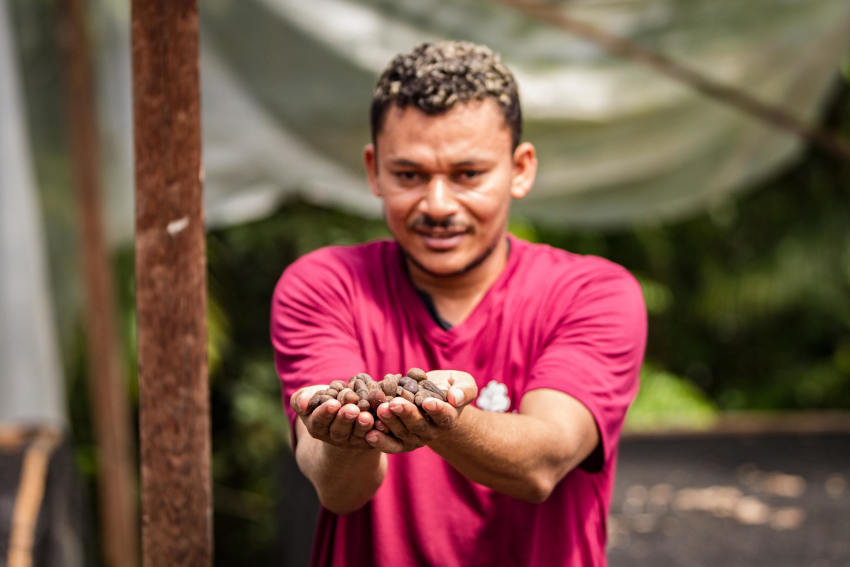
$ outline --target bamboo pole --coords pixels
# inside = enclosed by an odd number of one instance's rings
[[[136,184],[136,282],[138,329],[142,502],[142,551],[144,567],[206,566],[212,564],[212,539],[208,371],[206,353],[206,305],[205,246],[203,225],[198,35],[198,14],[196,0],[134,0],[132,4],[132,41]]]
[[[97,446],[99,472],[98,476],[101,542],[105,565],[109,567],[135,567],[138,563],[137,491],[133,456],[135,449],[132,435],[125,373],[122,368],[122,350],[118,340],[111,270],[102,227],[98,158],[99,150],[93,92],[93,77],[85,14],[85,0],[63,0],[63,43],[67,64],[66,78],[73,179],[80,228],[85,297],[86,346],[89,371],[89,391],[92,402],[92,418]]]

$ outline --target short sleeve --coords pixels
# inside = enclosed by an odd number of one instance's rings
[[[270,333],[277,373],[281,380],[283,405],[292,425],[296,417],[289,404],[290,396],[301,387],[328,382],[338,378],[347,379],[364,368],[362,353],[357,337],[352,310],[352,280],[346,265],[326,249],[301,258],[286,269],[278,282],[274,291],[271,308]]]
[[[597,472],[612,459],[628,408],[637,393],[640,369],[645,349],[647,327],[646,312],[642,292],[636,280],[622,267],[598,258],[589,259],[592,269],[586,269],[575,279],[560,287],[550,303],[551,308],[547,314],[546,336],[525,390],[548,388],[561,391],[580,401],[593,415],[600,435],[601,445],[581,466],[586,470]]]

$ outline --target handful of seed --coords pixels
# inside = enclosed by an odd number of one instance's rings
[[[433,397],[447,402],[446,392],[442,390],[434,383],[427,379],[426,372],[419,368],[411,368],[406,375],[388,373],[382,380],[376,381],[368,373],[360,373],[350,378],[347,384],[342,380],[335,380],[330,383],[329,387],[314,394],[308,403],[307,412],[311,413],[324,402],[335,399],[342,404],[353,404],[358,406],[361,411],[369,411],[375,418],[378,406],[399,396],[415,404],[424,415],[422,404],[426,398]]]

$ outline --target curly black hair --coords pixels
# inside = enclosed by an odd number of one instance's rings
[[[513,75],[501,61],[498,55],[486,46],[460,41],[445,41],[436,43],[424,43],[414,48],[411,52],[399,54],[391,61],[378,80],[373,96],[370,112],[370,121],[373,144],[381,130],[388,109],[392,104],[402,108],[411,105],[428,114],[438,114],[448,111],[456,104],[491,97],[498,103],[504,114],[506,124],[511,130],[513,149],[519,144],[522,132],[522,118],[517,86]]]

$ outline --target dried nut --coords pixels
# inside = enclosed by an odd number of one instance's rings
[[[339,393],[339,391],[335,389],[331,388],[328,388],[324,390],[320,392],[320,393],[336,398]]]
[[[354,378],[352,381],[351,389],[357,392],[361,390],[365,390],[366,388],[365,382],[362,379],[358,378]]]
[[[355,378],[357,378],[364,381],[364,383],[367,383],[374,380],[368,373],[362,372],[355,375]]]
[[[336,380],[332,381],[329,386],[329,387],[334,389],[338,391],[340,391],[345,388],[346,388],[346,384],[344,381],[340,380]]]
[[[429,380],[425,379],[418,383],[420,387],[430,391],[435,394],[443,401],[447,400],[446,394],[435,384]]]
[[[378,406],[386,401],[386,396],[381,388],[375,390],[369,391],[366,398],[369,402],[371,409],[375,411],[377,410]]]
[[[342,404],[349,403],[355,403],[359,400],[359,396],[357,396],[358,399],[353,401],[345,401],[348,400],[352,400],[356,394],[349,388],[345,388],[341,390],[337,396],[337,400]]]
[[[380,383],[382,389],[384,393],[389,396],[395,395],[398,385],[398,379],[393,375],[387,375]]]
[[[325,394],[319,393],[315,393],[308,403],[307,409],[308,413],[311,413],[323,403],[333,398]]]
[[[414,367],[414,368],[409,369],[407,373],[407,377],[409,377],[419,382],[427,378],[425,371],[419,368]]]
[[[369,401],[366,399],[361,399],[357,402],[358,408],[362,411],[369,411],[371,407]]]
[[[375,380],[371,380],[367,382],[366,383],[366,390],[369,391],[380,389],[381,389],[381,382],[373,381]]]
[[[368,392],[367,388],[363,388],[361,389],[356,391],[356,395],[357,394],[359,398],[363,399],[367,398]]]
[[[419,390],[419,386],[417,382],[413,379],[408,377],[404,377],[399,380],[399,385],[406,390],[414,394]]]
[[[420,388],[419,393],[418,391],[417,395],[422,394],[423,398],[433,397],[433,398],[444,401],[440,395],[430,390],[424,388]]]
[[[401,397],[414,404],[415,397],[413,393],[406,389],[401,386],[397,386],[397,397]]]
[[[354,392],[349,389],[348,391],[344,392],[342,401],[340,400],[343,405],[348,404],[358,404],[361,398]]]

